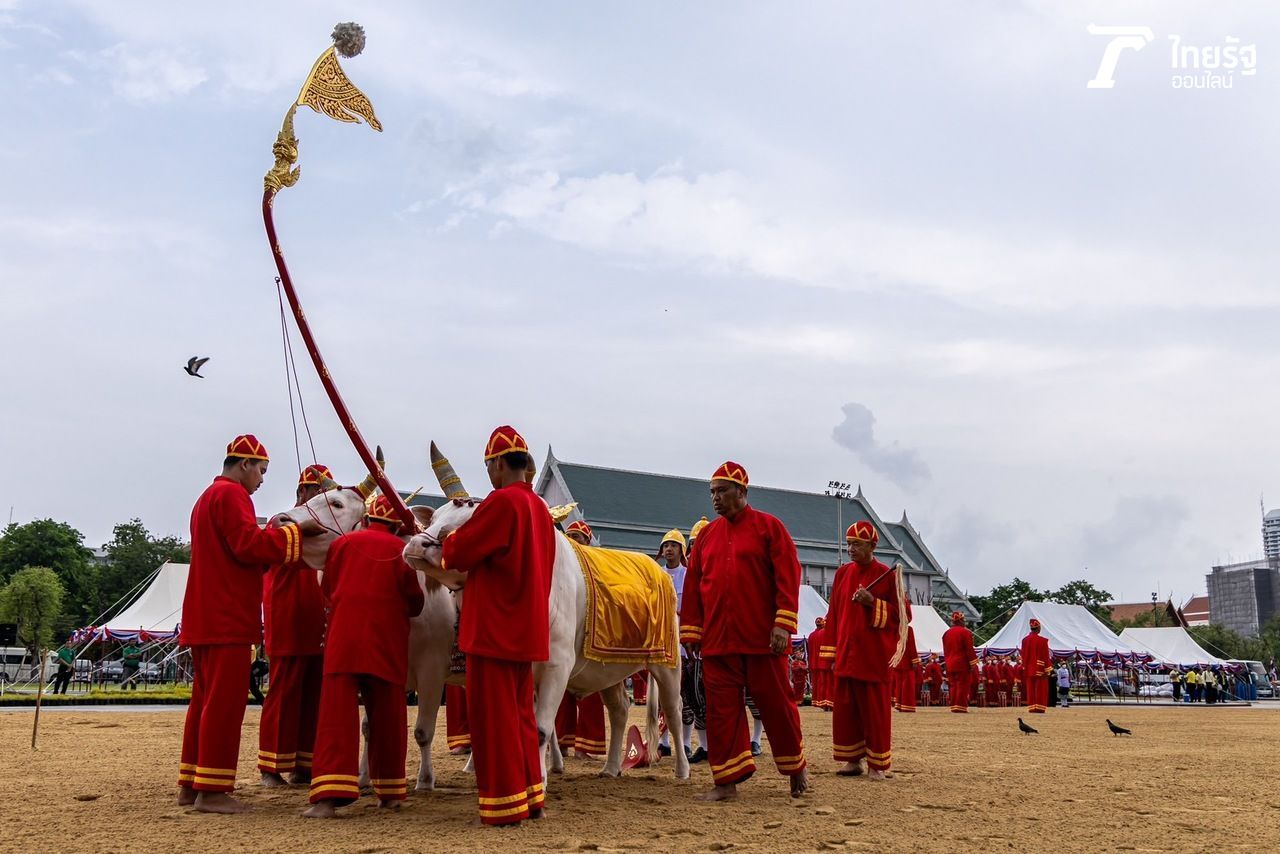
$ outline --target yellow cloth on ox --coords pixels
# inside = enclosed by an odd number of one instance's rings
[[[674,667],[677,661],[677,640],[675,624],[676,596],[672,580],[652,559],[642,554],[594,547],[585,547],[570,540],[584,576],[587,594],[587,609],[583,655],[588,659],[608,664],[630,664]]]

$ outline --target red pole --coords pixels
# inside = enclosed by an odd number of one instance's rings
[[[337,416],[369,473],[376,481],[383,494],[391,503],[406,530],[411,533],[416,530],[416,520],[376,461],[341,396],[320,353],[298,298],[279,244],[273,220],[273,204],[276,191],[268,186],[264,191],[262,210],[267,235],[283,288],[304,343]]]

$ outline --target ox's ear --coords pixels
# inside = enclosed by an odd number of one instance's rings
[[[429,507],[418,505],[409,508],[421,528],[424,530],[429,526],[433,515],[433,509]]]

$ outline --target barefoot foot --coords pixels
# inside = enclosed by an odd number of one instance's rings
[[[299,770],[291,773],[288,779],[290,785],[300,786],[309,785],[311,781],[311,775],[310,771],[303,771]]]
[[[237,814],[249,811],[249,805],[235,799],[226,793],[201,791],[197,795],[194,802],[195,811],[219,814]]]
[[[195,803],[197,795],[196,791],[187,787],[180,787],[177,797],[177,805],[182,806],[190,806]]]
[[[392,811],[399,811],[401,808],[401,800],[379,800],[379,808]]]
[[[863,765],[861,760],[849,762],[836,771],[837,776],[861,776],[864,772]]]
[[[791,776],[790,781],[790,793],[793,798],[799,797],[806,793],[810,788],[810,778],[807,769],[803,769],[797,774]]]
[[[738,795],[736,784],[730,784],[728,785],[717,785],[712,790],[705,792],[698,796],[698,800],[709,802],[715,802],[735,800]]]
[[[287,785],[283,777],[277,773],[271,772],[262,772],[260,785],[265,788],[270,788],[283,787]]]
[[[332,800],[325,799],[314,804],[301,814],[303,818],[333,818],[335,815],[335,808]]]

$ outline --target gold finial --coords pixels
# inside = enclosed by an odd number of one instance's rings
[[[338,52],[349,58],[360,54],[365,44],[364,30],[354,22],[336,25],[332,37],[335,44],[323,52],[314,64],[295,102],[287,112],[272,150],[276,160],[264,179],[265,188],[274,193],[296,184],[300,176],[300,168],[295,165],[299,157],[298,142],[293,129],[294,114],[299,106],[306,106],[339,121],[357,123],[362,119],[377,131],[383,130],[369,99],[346,75],[338,60]]]

